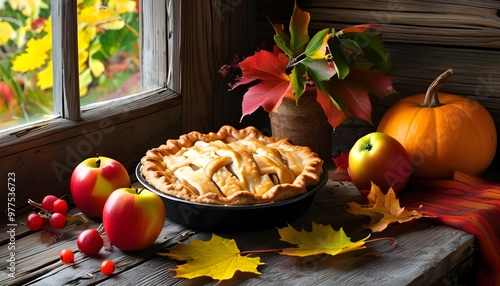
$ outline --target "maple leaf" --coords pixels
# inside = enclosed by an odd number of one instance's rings
[[[308,232],[304,230],[298,231],[291,226],[278,229],[282,241],[298,245],[298,248],[284,248],[280,253],[280,254],[292,256],[299,256],[301,257],[320,254],[328,254],[332,256],[347,252],[366,248],[365,241],[369,236],[353,243],[345,233],[341,227],[339,231],[335,231],[331,226],[318,224],[312,222],[312,231]]]
[[[374,232],[381,232],[391,223],[397,222],[401,223],[422,217],[422,213],[416,210],[407,210],[403,207],[400,206],[399,200],[391,187],[385,195],[378,186],[372,183],[371,189],[368,197],[368,204],[363,205],[353,202],[348,203],[350,210],[347,210],[353,214],[366,215],[370,217],[370,223],[366,226]]]
[[[281,54],[275,55],[265,50],[257,51],[253,57],[248,57],[243,61],[239,63],[242,73],[242,77],[238,78],[237,82],[231,86],[231,90],[238,86],[247,84],[257,80],[261,80],[261,82],[249,88],[243,97],[242,108],[242,117],[252,113],[261,105],[266,112],[271,112],[277,108],[281,102],[283,97],[291,90],[291,86],[290,77],[285,72],[288,59],[287,55]]]
[[[226,239],[213,234],[209,241],[191,240],[191,244],[183,244],[179,242],[175,248],[166,253],[159,253],[159,255],[166,256],[170,258],[182,261],[186,261],[186,263],[170,270],[176,271],[175,278],[186,278],[190,279],[203,276],[208,276],[216,280],[226,280],[232,278],[236,271],[249,272],[257,274],[261,274],[257,269],[258,266],[264,264],[259,257],[252,257],[242,256],[234,240]]]

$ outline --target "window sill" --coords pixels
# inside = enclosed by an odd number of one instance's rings
[[[69,181],[72,171],[76,165],[85,159],[94,156],[98,153],[103,156],[114,158],[123,164],[131,172],[138,163],[147,150],[163,143],[169,138],[178,138],[182,133],[182,100],[180,96],[170,91],[164,90],[153,95],[127,99],[103,105],[90,108],[82,112],[82,120],[77,122],[58,118],[47,121],[43,127],[31,130],[22,136],[17,137],[9,132],[0,137],[0,174],[15,173],[16,181],[16,207],[21,207],[26,204],[28,198],[36,200],[47,194],[61,195],[69,192]],[[3,176],[2,181],[8,178]]]

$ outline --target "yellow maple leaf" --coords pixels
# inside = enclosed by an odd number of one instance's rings
[[[304,256],[316,255],[325,253],[333,256],[347,252],[366,248],[365,241],[370,236],[355,242],[351,241],[342,228],[338,231],[335,231],[331,226],[318,224],[312,222],[312,231],[308,232],[304,230],[298,231],[290,225],[281,229],[278,229],[282,241],[298,245],[298,248],[285,248],[280,253],[284,255],[305,257]]]
[[[410,211],[400,206],[399,200],[391,187],[385,195],[378,186],[372,183],[371,189],[369,195],[367,196],[368,200],[367,204],[362,205],[355,202],[349,202],[348,204],[350,208],[348,211],[354,214],[365,215],[370,216],[370,222],[366,227],[370,228],[374,232],[381,232],[391,223],[397,222],[401,223],[422,217],[422,213],[415,210]]]
[[[249,272],[257,274],[261,274],[257,269],[258,266],[264,264],[259,257],[249,257],[240,255],[240,251],[237,246],[234,240],[226,239],[214,234],[209,241],[191,240],[191,244],[184,244],[179,242],[175,248],[166,253],[159,253],[159,255],[166,256],[174,260],[186,261],[186,263],[170,270],[176,271],[175,278],[186,278],[190,279],[203,276],[208,276],[218,281],[230,279],[234,276],[236,271]]]

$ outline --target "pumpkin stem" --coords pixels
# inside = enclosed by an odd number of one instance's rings
[[[420,105],[420,106],[427,107],[436,107],[441,105],[439,101],[438,92],[439,94],[439,89],[443,84],[446,80],[449,77],[453,74],[453,70],[450,68],[440,75],[432,82],[427,91],[424,100]]]

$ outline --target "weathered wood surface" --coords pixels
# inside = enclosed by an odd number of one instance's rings
[[[474,48],[500,48],[500,18],[498,14],[500,3],[495,0],[484,0],[474,1],[460,0],[456,1],[450,0],[406,0],[392,1],[388,0],[376,1],[366,0],[342,1],[314,0],[312,1],[300,1],[301,7],[311,13],[311,19],[314,23],[311,27],[318,27],[328,24],[329,26],[342,28],[346,26],[366,23],[379,24],[383,30],[384,40],[389,41],[421,44],[457,46],[468,46]]]
[[[190,239],[209,240],[211,232],[199,232],[187,229],[180,225],[167,221],[162,233],[152,248],[136,253],[125,253],[115,248],[112,252],[101,251],[100,257],[88,258],[77,252],[76,256],[77,268],[58,262],[59,251],[66,247],[77,251],[75,238],[81,229],[75,229],[50,246],[41,244],[39,232],[31,234],[20,224],[16,231],[19,237],[16,241],[16,279],[12,280],[7,275],[5,254],[2,252],[0,285],[55,285],[135,285],[311,285],[429,285],[435,282],[446,284],[453,282],[460,273],[471,267],[474,248],[474,236],[455,229],[436,225],[422,219],[411,223],[391,226],[383,232],[372,237],[393,237],[398,241],[394,247],[388,240],[369,244],[367,249],[335,256],[321,255],[302,258],[283,256],[276,253],[260,254],[261,260],[266,264],[259,267],[260,275],[238,272],[233,279],[218,284],[210,278],[204,277],[191,280],[174,278],[175,272],[167,270],[175,267],[181,263],[156,254],[158,252],[165,252],[179,241]],[[331,224],[336,230],[341,226],[354,241],[363,238],[369,233],[360,227],[366,217],[349,214],[345,209],[345,203],[355,197],[359,197],[359,193],[351,184],[329,181],[326,187],[318,193],[314,203],[306,213],[291,224],[298,229],[302,228],[309,229],[311,221],[326,224]],[[278,231],[274,227],[250,232],[228,233],[215,233],[226,238],[235,240],[240,250],[272,249],[291,246],[279,240]],[[109,277],[102,275],[99,270],[99,263],[106,258],[114,260],[117,266],[115,274]],[[2,248],[9,241],[6,232],[3,227],[0,237]]]
[[[428,87],[436,77],[449,68],[453,68],[454,73],[441,88],[441,91],[465,96],[478,102],[487,108],[494,120],[499,130],[500,126],[500,68],[500,47],[497,51],[489,50],[476,50],[469,48],[455,48],[421,45],[388,43],[386,46],[392,60],[397,67],[392,74],[394,88],[397,90],[398,94],[382,100],[373,100],[374,108],[373,121],[376,125],[384,112],[397,100],[403,97],[420,93],[425,93]]]

